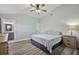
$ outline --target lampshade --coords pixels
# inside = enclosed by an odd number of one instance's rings
[[[77,30],[78,29],[78,25],[67,25],[68,30]]]

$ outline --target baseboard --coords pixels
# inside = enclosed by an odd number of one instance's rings
[[[8,43],[11,43],[23,41],[25,40],[29,41],[30,39],[31,38],[26,38],[26,39],[14,40],[8,41]]]

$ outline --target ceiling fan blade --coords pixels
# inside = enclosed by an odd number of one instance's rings
[[[42,4],[41,7],[44,7],[45,5],[46,4]]]
[[[30,4],[30,6],[35,7],[34,5]]]
[[[47,10],[43,10],[41,11],[47,12]]]
[[[35,10],[30,10],[30,12],[33,12]]]

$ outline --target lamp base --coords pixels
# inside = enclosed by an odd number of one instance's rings
[[[73,33],[71,30],[71,35],[72,37]]]

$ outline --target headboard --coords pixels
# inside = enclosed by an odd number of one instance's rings
[[[62,32],[56,31],[47,31],[43,33],[47,34],[58,35],[62,35]]]

